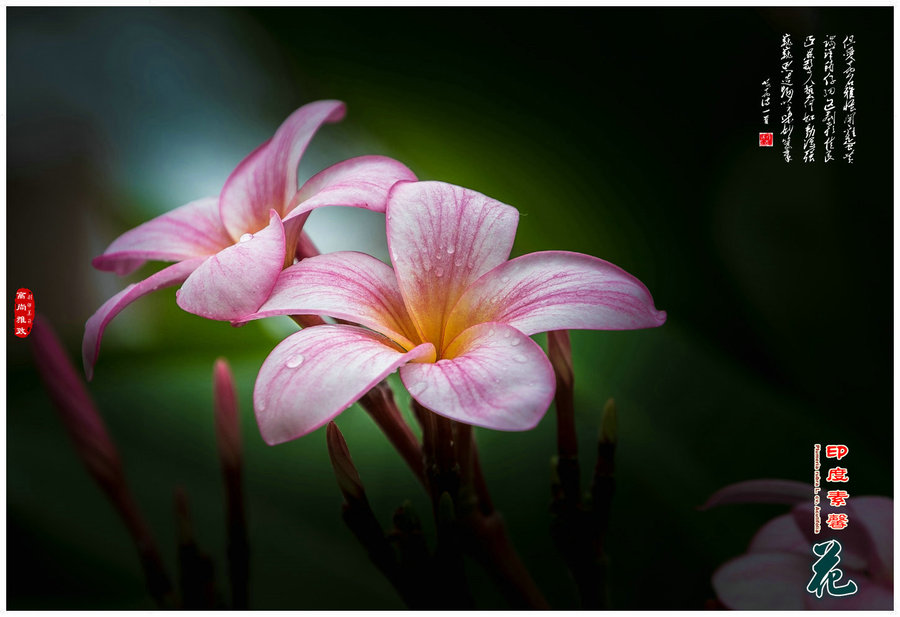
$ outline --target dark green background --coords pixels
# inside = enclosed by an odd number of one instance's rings
[[[54,323],[77,360],[84,321],[107,297],[157,266],[122,281],[89,265],[113,238],[150,217],[219,189],[234,165],[299,105],[324,97],[348,102],[347,120],[321,129],[300,169],[303,176],[350,156],[373,153],[399,157],[420,176],[468,186],[517,207],[522,213],[514,254],[562,248],[598,255],[639,276],[670,316],[664,327],[644,332],[573,332],[578,431],[586,468],[590,466],[602,402],[612,395],[619,406],[618,482],[609,547],[614,608],[701,608],[713,595],[709,576],[722,562],[741,553],[757,528],[785,508],[756,506],[695,510],[716,489],[739,480],[773,477],[810,481],[812,443],[847,443],[851,494],[892,494],[892,9],[368,9],[11,9],[7,9],[8,122],[7,300],[18,286],[33,289],[38,310]],[[340,497],[328,461],[323,430],[274,449],[262,444],[252,413],[251,394],[257,368],[290,326],[254,323],[239,329],[181,312],[170,288],[137,302],[110,325],[91,390],[120,448],[128,477],[170,565],[174,569],[173,489],[182,484],[191,498],[200,545],[214,556],[221,588],[225,588],[223,499],[212,425],[211,365],[225,355],[235,368],[243,418],[252,563],[252,608],[396,608],[402,605],[339,519]],[[120,521],[79,464],[31,364],[28,343],[7,335],[7,587],[9,608],[150,608],[135,553]],[[854,165],[784,163],[778,149],[758,148],[760,81],[776,75],[781,33],[856,35],[858,156]],[[556,447],[553,408],[537,429],[523,434],[477,431],[486,477],[522,557],[555,608],[576,607],[575,590],[548,537],[549,459]],[[337,419],[382,522],[407,497],[426,515],[428,499],[367,416],[354,406]],[[378,216],[331,224],[335,248],[351,248],[384,230]],[[474,563],[469,575],[482,607],[505,606]]]

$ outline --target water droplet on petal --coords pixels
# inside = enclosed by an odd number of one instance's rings
[[[508,338],[512,335],[511,334],[510,330],[505,330],[503,335],[505,339],[506,338]]]
[[[460,257],[455,260],[455,265],[456,267],[460,267],[463,265],[463,261],[465,261]]]
[[[426,259],[423,263],[423,267],[426,272],[430,271],[432,269],[432,265],[430,261]]]
[[[518,362],[523,363],[527,361],[527,357],[521,354],[517,354],[514,356],[514,360]]]
[[[286,362],[286,367],[291,369],[299,367],[304,361],[304,357],[300,354],[295,354],[289,358]]]
[[[495,330],[494,328],[490,328],[488,331],[488,336],[492,336],[495,334]]]
[[[444,269],[440,267],[438,267],[435,271],[435,276],[439,278],[443,276],[444,272]]]
[[[253,239],[254,235],[250,233],[246,233],[240,236],[239,242],[243,243]]]
[[[452,254],[455,252],[455,248],[453,245],[449,245],[446,250],[448,254]]]
[[[501,283],[505,283],[509,282],[510,278],[509,276],[504,276],[502,277],[501,278]]]
[[[415,396],[420,394],[427,389],[427,383],[423,381],[421,382],[413,383],[408,387],[408,391],[410,395]]]
[[[510,343],[511,346],[515,346],[519,345],[520,341],[520,340],[516,338],[517,339],[513,339]]]
[[[473,269],[475,264],[474,260],[470,260],[469,262],[468,260],[467,267],[469,269]]]

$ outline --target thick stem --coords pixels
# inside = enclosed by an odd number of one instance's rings
[[[327,324],[320,316],[314,315],[290,315],[291,319],[295,321],[300,326],[303,328]]]
[[[549,606],[509,539],[502,517],[494,508],[480,464],[477,448],[469,426],[467,443],[457,444],[470,451],[472,482],[478,502],[478,508],[467,512],[462,522],[467,533],[464,534],[468,551],[481,563],[494,579],[507,600],[513,608],[547,609]]]
[[[548,332],[548,355],[554,370],[556,378],[556,391],[555,398],[557,414],[557,442],[558,450],[560,458],[577,457],[577,437],[574,418],[574,376],[572,364],[570,338],[567,330]]]
[[[360,399],[359,403],[370,415],[422,484],[427,485],[426,475],[424,469],[422,449],[417,438],[405,421],[394,400],[392,391],[386,382],[381,382]]]
[[[516,609],[546,609],[550,608],[540,591],[509,540],[502,517],[497,511],[487,516],[475,515],[470,517],[465,521],[469,532],[467,546],[470,552],[489,572],[512,607]]]

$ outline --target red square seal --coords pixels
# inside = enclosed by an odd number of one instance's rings
[[[773,147],[773,133],[759,133],[759,147]]]

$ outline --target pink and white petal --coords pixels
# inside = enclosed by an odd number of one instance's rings
[[[283,267],[285,259],[285,243],[284,230],[279,216],[273,209],[268,227],[244,240],[232,245],[209,258],[191,274],[177,294],[177,303],[184,310],[210,319],[235,320],[255,312],[268,297]]]
[[[269,297],[256,313],[246,316],[240,322],[278,315],[323,315],[355,322],[387,336],[406,349],[411,349],[416,345],[410,340],[415,331],[404,305],[394,274],[390,267],[373,257],[358,252],[336,252],[308,258],[284,270],[279,276]]]
[[[766,523],[754,536],[748,549],[748,553],[767,553],[782,552],[798,554],[806,556],[811,555],[811,545],[805,534],[801,532],[794,517],[790,514],[785,514],[777,517]]]
[[[434,355],[432,344],[423,344],[405,353],[399,351],[380,335],[360,327],[341,325],[323,325],[301,330],[282,341],[265,360],[259,372],[254,392],[254,408],[261,433],[266,444],[275,445],[300,437],[327,423],[400,366],[410,361]]]
[[[168,267],[150,276],[139,283],[130,285],[104,303],[86,322],[82,348],[82,355],[85,373],[88,380],[92,379],[94,366],[98,358],[101,340],[105,329],[108,323],[127,306],[139,298],[154,291],[181,283],[208,258],[202,257],[183,261]]]
[[[893,521],[893,500],[887,497],[879,496],[861,496],[848,499],[847,503],[851,513],[849,517],[852,526],[860,528],[866,535],[868,539],[868,549],[865,555],[869,568],[876,582],[887,582],[893,580],[893,550],[894,546]],[[849,530],[850,526],[841,532]]]
[[[730,609],[739,610],[804,610],[807,594],[806,587],[812,575],[811,566],[814,560],[811,550],[809,556],[803,556],[791,553],[752,553],[738,557],[724,564],[713,574],[712,584],[720,601]]]
[[[343,161],[325,169],[308,180],[293,198],[284,218],[287,221],[317,208],[329,206],[343,206],[360,208],[380,212],[385,212],[388,193],[392,186],[399,181],[416,181],[416,176],[405,165],[393,159],[382,156],[362,156]]]
[[[841,553],[842,567],[863,570],[867,568],[869,556],[874,552],[871,539],[862,525],[854,525],[854,515],[850,514],[851,523],[847,528],[840,530]],[[825,540],[824,534],[833,533],[826,525],[826,513],[820,513],[821,533],[817,535],[814,530],[814,506],[812,502],[798,504],[793,507],[790,513],[800,531],[806,536],[807,542],[810,547]],[[847,512],[853,512],[848,507]]]
[[[146,260],[175,261],[214,254],[232,242],[219,217],[218,198],[202,198],[168,212],[130,230],[113,241],[103,254],[92,261],[95,268],[123,275],[129,274],[144,264]]]
[[[481,277],[467,289],[452,312],[448,323],[446,336],[450,338],[472,324],[493,321],[507,323],[527,334],[553,330],[570,329],[619,330],[658,327],[666,321],[666,313],[655,308],[651,294],[639,280],[613,264],[588,255],[561,251],[551,251],[527,254],[502,264]]]
[[[774,479],[760,479],[744,481],[729,485],[714,493],[700,509],[704,510],[716,506],[734,504],[757,503],[784,504],[793,505],[812,500],[813,494],[813,489],[812,485],[790,480]]]
[[[266,226],[268,211],[274,208],[279,215],[284,215],[286,206],[297,191],[297,168],[303,153],[314,134],[323,123],[340,121],[345,115],[345,106],[341,101],[327,100],[308,104],[293,112],[282,124],[271,139],[264,143],[242,161],[227,179],[219,199],[220,217],[232,238],[236,241],[244,233],[257,231]]]
[[[440,182],[400,182],[391,189],[386,213],[388,246],[402,295],[421,338],[436,343],[439,349],[447,343],[442,340],[446,319],[465,289],[485,273],[507,260],[514,241],[519,213],[513,208],[471,190]]]
[[[547,410],[555,392],[555,378],[549,361],[540,346],[519,331],[505,324],[487,323],[473,326],[461,334],[448,346],[444,358],[433,364],[420,363],[408,364],[400,369],[400,376],[411,396],[424,406],[438,414],[467,424],[499,430],[512,431],[528,430],[536,426]]]

